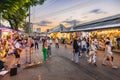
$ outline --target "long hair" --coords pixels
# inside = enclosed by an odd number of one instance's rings
[[[45,44],[46,40],[43,40],[43,44],[42,47],[45,48]]]

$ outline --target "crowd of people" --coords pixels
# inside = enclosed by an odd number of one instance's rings
[[[52,42],[53,44],[52,38],[44,36],[31,36],[24,34],[18,34],[18,32],[16,32],[11,36],[7,37],[7,39],[1,39],[0,42],[0,61],[4,62],[4,60],[6,57],[11,55],[14,56],[15,59],[14,64],[15,65],[18,67],[22,66],[20,64],[21,53],[23,52],[23,54],[27,55],[26,56],[26,60],[25,63],[31,63],[32,61],[32,57],[33,59],[32,53],[36,53],[37,50],[39,54],[40,51],[41,52],[42,49],[43,57],[43,61],[45,61],[49,58],[47,57],[51,57],[51,48]],[[59,42],[56,38],[56,47],[59,48]],[[39,49],[40,45],[38,44],[42,44],[42,48]],[[40,56],[38,56],[40,55],[36,56],[40,58]],[[0,68],[0,69],[1,70],[3,67]],[[28,58],[29,56],[29,60]],[[38,59],[40,60],[42,59]],[[24,49],[24,52],[23,51]]]
[[[118,67],[114,65],[113,62],[114,59],[112,49],[113,51],[113,47],[114,48],[112,44],[112,39],[111,41],[109,37],[107,37],[103,40],[97,41],[99,40],[95,37],[83,38],[81,39],[79,36],[78,38],[76,37],[73,42],[73,56],[72,60],[76,61],[74,62],[77,63],[79,62],[79,58],[85,56],[83,57],[87,57],[87,61],[91,64],[95,64],[93,65],[97,66],[97,62],[96,60],[98,56],[97,57],[97,53],[98,49],[104,50],[105,51],[104,58],[102,64],[103,65],[105,66],[106,65],[109,63],[110,66],[112,66],[112,68],[116,68]]]
[[[17,66],[18,67],[20,67],[20,57],[23,50],[26,50],[29,54],[32,53],[33,53],[33,49],[38,50],[39,48],[39,43],[40,37],[38,36],[29,36],[25,34],[20,34],[17,32],[13,32],[15,33],[11,36],[9,36],[5,39],[1,39],[0,42],[0,61],[3,61],[4,63],[4,58],[5,60],[7,56],[13,55],[15,58],[15,60],[13,64]],[[27,62],[31,62],[31,58],[30,60]]]
[[[20,67],[20,57],[23,50],[24,50],[29,53],[30,58],[27,62],[27,63],[31,63],[31,53],[34,53],[35,50],[39,50],[39,43],[42,43],[42,50],[41,48],[43,55],[43,61],[49,60],[47,59],[52,56],[51,52],[52,54],[51,48],[52,42],[53,44],[53,39],[49,37],[32,36],[26,36],[22,34],[17,34],[19,33],[15,32],[12,37],[7,37],[7,39],[1,39],[0,42],[0,61],[1,61],[5,58],[10,55],[14,55],[15,59],[15,61],[14,65],[17,65],[15,66]],[[97,56],[98,58],[97,53],[98,49],[104,50],[105,51],[104,58],[102,64],[103,65],[105,66],[106,65],[109,63],[110,66],[112,66],[112,68],[117,68],[113,63],[114,57],[112,52],[113,48],[114,48],[112,44],[112,39],[111,41],[109,37],[108,37],[103,40],[103,39],[98,41],[97,37],[93,37],[85,38],[78,37],[74,38],[71,42],[71,43],[73,47],[73,53],[72,60],[76,62],[74,63],[78,63],[79,62],[79,58],[83,57],[87,57],[86,58],[88,62],[89,63],[94,65],[97,66]],[[56,38],[54,39],[55,47],[58,48],[59,48],[60,39]],[[67,44],[68,44],[67,40],[64,40],[65,48],[67,48]],[[0,68],[1,70],[3,67]]]

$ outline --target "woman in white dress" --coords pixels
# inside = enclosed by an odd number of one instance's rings
[[[89,54],[90,58],[89,58],[88,62],[94,64],[96,67],[97,65],[96,66],[96,61],[97,55],[96,57],[97,53],[97,49],[93,41],[92,41],[90,46],[90,50]]]
[[[113,63],[113,54],[111,50],[111,46],[109,41],[108,40],[105,44],[105,56],[103,61],[103,65],[106,65],[106,62],[110,61],[109,62],[112,67],[113,68],[117,68],[117,66],[114,66]]]

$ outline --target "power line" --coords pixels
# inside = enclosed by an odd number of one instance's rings
[[[58,0],[53,0],[51,1],[53,2],[49,2],[52,0],[49,0],[50,1],[46,3],[49,5],[42,7],[44,9],[50,6],[51,5],[52,5]],[[33,18],[32,16],[33,20],[36,18],[36,7],[33,7],[33,11],[35,11],[31,14],[33,14]],[[41,7],[40,6],[40,8],[41,8]]]
[[[53,0],[52,1],[53,2],[50,2],[51,1],[51,0],[50,1],[49,0],[50,3],[51,4],[49,4],[46,6],[42,8],[44,9],[54,4],[56,4],[54,3],[58,0]]]
[[[42,11],[46,9],[44,8],[48,8],[46,7],[50,8],[48,7],[52,5],[58,0],[48,0],[48,1],[46,4],[48,5],[42,4],[46,6],[41,7],[43,6],[41,5],[38,9],[38,10],[41,9]],[[34,5],[34,7],[35,7],[35,6]]]
[[[39,16],[40,18],[44,18],[50,16],[50,17],[54,15],[54,16],[59,14],[67,12],[66,13],[70,11],[75,10],[79,8],[80,9],[84,7],[87,5],[87,6],[90,5],[89,3],[90,3],[90,0],[83,3],[80,3],[71,7],[61,10],[55,11],[56,12],[48,13],[49,14],[43,15],[43,16]],[[81,6],[80,8],[79,6]],[[83,4],[85,4],[83,5]],[[87,3],[86,2],[87,2]],[[86,3],[86,4],[85,3]],[[82,4],[82,5],[81,5]]]

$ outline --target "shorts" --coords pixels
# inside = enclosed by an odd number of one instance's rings
[[[15,49],[14,52],[15,58],[20,58],[20,56],[17,51],[17,49]]]
[[[20,58],[20,56],[17,52],[17,54],[15,54],[15,58]]]
[[[111,56],[112,54],[112,52],[108,52],[107,51],[106,56]]]
[[[82,48],[83,53],[85,50],[86,52],[86,48]]]

